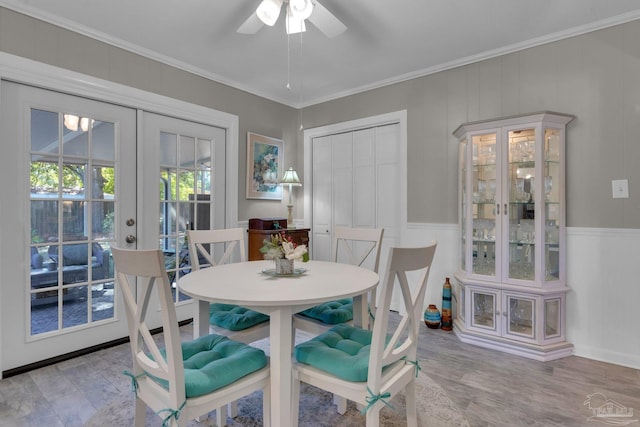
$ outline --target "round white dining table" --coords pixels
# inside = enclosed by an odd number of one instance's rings
[[[198,301],[196,305],[194,335],[199,336],[209,334],[209,303],[214,302],[240,305],[270,316],[271,426],[287,427],[295,424],[291,418],[292,408],[292,351],[293,347],[292,320],[294,314],[323,302],[350,297],[354,298],[354,325],[363,326],[368,320],[367,293],[378,285],[379,275],[368,269],[347,264],[319,261],[295,262],[296,274],[284,277],[271,275],[274,261],[252,261],[220,265],[191,272],[177,281],[180,291]]]

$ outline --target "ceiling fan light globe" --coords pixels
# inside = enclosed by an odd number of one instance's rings
[[[289,0],[289,9],[292,15],[298,19],[303,20],[309,18],[313,10],[313,4],[311,0]]]
[[[260,4],[256,10],[256,14],[261,21],[265,24],[269,26],[273,26],[277,20],[279,16],[282,4],[282,0],[263,0]]]
[[[286,34],[294,34],[304,32],[306,31],[306,28],[304,20],[299,18],[295,16],[288,9],[286,20]]]

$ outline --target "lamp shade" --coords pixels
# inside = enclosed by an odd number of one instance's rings
[[[263,0],[256,10],[256,14],[261,21],[265,24],[269,26],[273,26],[277,20],[279,16],[282,4],[282,0]]]
[[[283,184],[287,184],[291,186],[302,186],[302,184],[298,176],[296,171],[291,167],[287,170],[286,170],[282,178],[279,182],[279,183]]]

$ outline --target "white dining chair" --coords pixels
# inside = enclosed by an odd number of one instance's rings
[[[367,267],[378,273],[382,240],[384,232],[384,228],[355,228],[336,226],[333,233],[332,250],[332,261]],[[294,330],[300,330],[316,335],[325,332],[335,325],[342,323],[353,323],[353,298],[347,298],[321,304],[300,312],[294,316],[293,326]],[[375,318],[376,292],[375,288],[368,296],[369,306],[369,314],[371,318]]]
[[[294,382],[293,387],[294,400],[293,421],[296,426],[299,413],[300,383],[304,382],[355,402],[364,408],[367,427],[378,427],[381,409],[402,390],[405,394],[407,426],[417,427],[415,380],[420,369],[417,353],[419,330],[427,283],[437,245],[434,241],[430,246],[415,248],[391,248],[384,279],[379,290],[380,300],[372,331],[344,324],[336,325],[327,332],[295,346]],[[389,324],[390,306],[394,287],[401,292],[405,313],[396,327]],[[408,271],[410,277],[416,279],[414,284],[409,283]]]
[[[244,243],[244,230],[240,228],[232,228],[230,229],[196,230],[187,230],[190,263],[193,271],[231,262],[246,262],[246,253]],[[265,338],[269,336],[269,317],[262,313],[232,304],[211,303],[210,308],[210,323],[209,328],[210,332],[225,335],[232,339],[246,343],[250,343]]]
[[[263,391],[263,414],[266,425],[270,423],[270,373],[268,359],[263,351],[220,335],[213,334],[182,343],[170,284],[165,270],[164,257],[160,250],[129,250],[112,247],[118,286],[122,294],[126,311],[133,362],[132,372],[125,372],[132,378],[132,387],[135,392],[135,427],[144,427],[147,405],[163,419],[163,426],[186,426],[188,421],[218,408],[218,426],[226,425],[226,411],[222,420],[219,409],[241,397],[259,390]],[[152,336],[147,323],[147,311],[157,311],[158,305],[152,303],[152,294],[158,297],[163,330],[161,335]]]

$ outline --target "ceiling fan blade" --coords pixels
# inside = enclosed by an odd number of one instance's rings
[[[312,13],[308,20],[329,38],[335,37],[345,31],[347,27],[327,9],[316,0],[313,0],[314,8]]]
[[[262,28],[264,24],[258,17],[255,12],[237,29],[237,33],[246,34],[254,34],[258,32]]]

